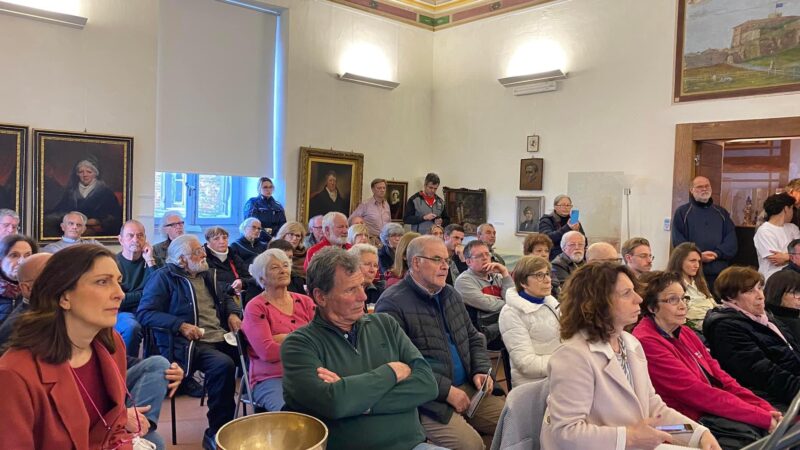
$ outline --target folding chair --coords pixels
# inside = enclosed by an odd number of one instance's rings
[[[144,327],[144,353],[145,357],[150,356],[153,354],[159,354],[158,352],[154,353],[152,351],[157,348],[155,340],[154,332],[160,332],[165,334],[168,336],[169,352],[169,359],[170,363],[175,361],[174,354],[174,340],[171,331],[168,329],[157,327]],[[176,412],[175,396],[170,398],[171,420],[172,445],[177,445],[177,435]]]
[[[242,373],[241,377],[235,417],[233,418],[238,418],[240,404],[242,408],[242,415],[246,417],[247,413],[246,405],[251,404],[255,412],[258,409],[265,409],[260,405],[254,401],[251,386],[249,380],[248,361],[246,357],[246,352],[248,345],[247,339],[241,329],[236,333],[237,347],[239,355],[239,366],[237,369]]]

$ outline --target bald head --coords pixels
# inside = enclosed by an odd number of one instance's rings
[[[603,242],[597,242],[589,246],[586,253],[587,263],[595,262],[621,262],[621,259],[615,247],[610,244]]]
[[[17,277],[21,292],[24,298],[30,298],[33,283],[38,277],[52,254],[48,253],[36,253],[25,259],[19,264]]]

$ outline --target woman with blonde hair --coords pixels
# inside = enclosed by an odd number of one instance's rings
[[[362,244],[370,244],[369,231],[366,225],[362,223],[358,224],[354,224],[349,227],[348,232],[347,243],[351,245]]]
[[[684,242],[673,249],[668,261],[666,271],[676,272],[680,274],[688,297],[686,325],[698,333],[702,333],[703,323],[706,313],[717,305],[707,284],[702,267],[701,251],[694,243]]]
[[[290,221],[281,226],[275,238],[285,240],[291,244],[293,248],[292,265],[292,273],[305,279],[305,273],[304,264],[306,257],[307,249],[303,244],[306,231],[302,223],[295,221]]]
[[[396,248],[394,263],[390,270],[386,274],[386,288],[387,288],[397,283],[403,279],[409,268],[409,265],[406,256],[407,249],[411,241],[415,238],[421,236],[419,233],[413,232],[408,232],[401,237]]]

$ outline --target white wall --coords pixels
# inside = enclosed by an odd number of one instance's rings
[[[671,104],[676,16],[675,2],[645,2],[637,0],[569,0],[435,32],[434,43],[434,90],[432,141],[435,165],[441,168],[443,185],[487,188],[489,221],[497,224],[499,250],[520,254],[522,238],[514,236],[515,195],[544,195],[548,212],[556,195],[567,191],[567,172],[625,172],[633,193],[631,197],[631,236],[642,235],[651,240],[658,268],[666,263],[670,234],[662,230],[664,217],[670,217],[675,124],[681,123],[791,116],[800,114],[800,94]],[[549,38],[563,46],[569,79],[562,81],[557,92],[517,97],[498,83],[516,47],[539,38]],[[540,134],[542,151],[534,156],[545,159],[544,188],[542,192],[518,191],[519,160],[533,155],[525,152],[526,135]],[[622,239],[627,235],[622,217],[609,217],[622,222]]]

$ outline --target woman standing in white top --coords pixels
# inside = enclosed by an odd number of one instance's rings
[[[765,201],[763,206],[767,219],[756,231],[754,241],[758,256],[759,272],[764,276],[765,280],[788,263],[789,257],[787,251],[788,245],[791,241],[800,237],[800,229],[792,223],[794,199],[788,194],[782,193],[769,196]]]

